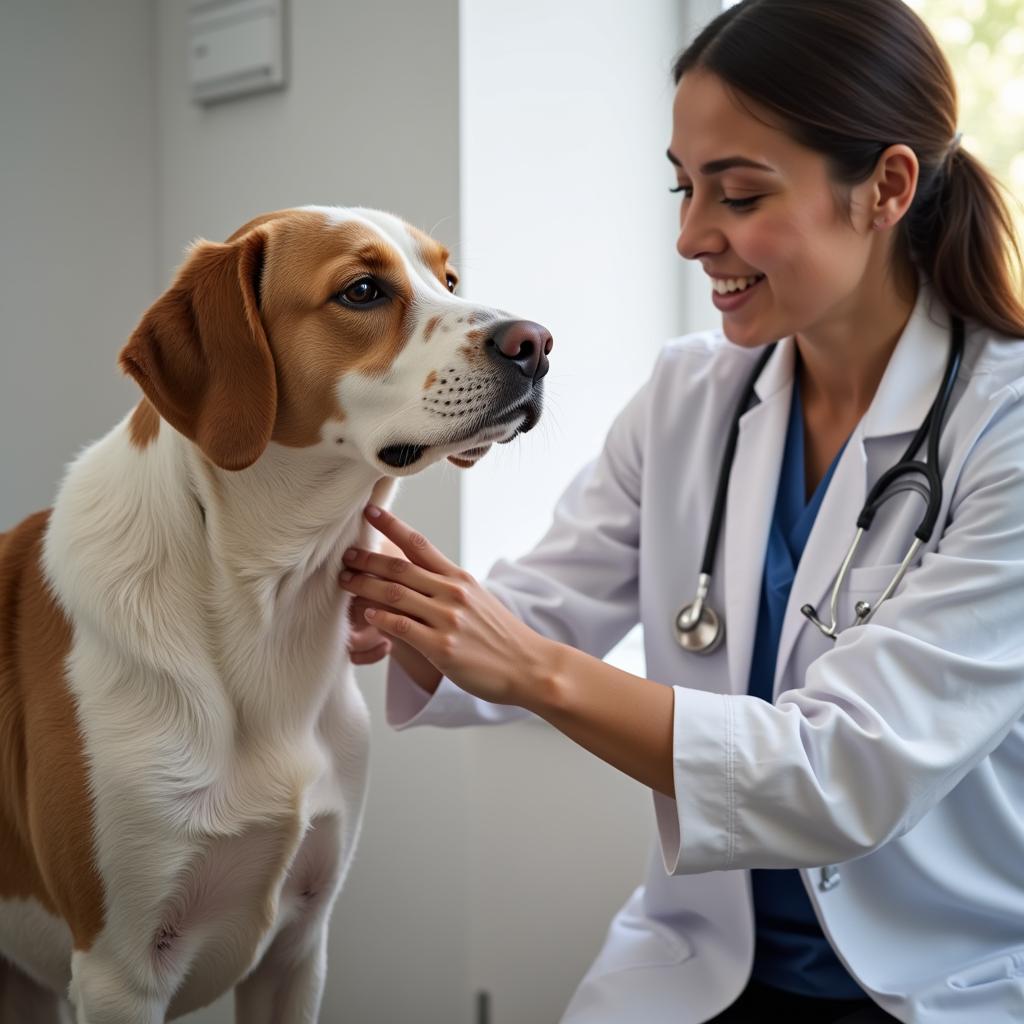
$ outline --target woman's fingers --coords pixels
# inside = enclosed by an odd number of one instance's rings
[[[370,608],[377,609],[386,607],[397,610],[422,622],[428,622],[433,608],[429,597],[418,591],[394,581],[359,572],[353,572],[346,570],[341,573],[339,581],[342,588],[355,595]]]
[[[419,533],[391,514],[374,506],[368,506],[365,512],[366,520],[381,533],[389,547],[399,553],[388,555],[353,548],[344,553],[345,569],[338,578],[342,588],[354,596],[353,622],[363,621],[390,639],[392,649],[412,649],[433,665],[447,641],[447,637],[458,615],[458,611],[467,601],[466,583],[471,579]]]
[[[375,647],[365,651],[357,652],[351,652],[349,658],[351,664],[359,666],[374,664],[380,661],[391,653],[392,645],[390,640],[385,639]]]
[[[443,583],[437,575],[411,562],[403,556],[392,556],[356,548],[350,548],[344,554],[345,569],[350,572],[366,573],[384,580],[389,580],[425,595],[433,596],[440,592]]]
[[[355,615],[351,619],[351,625],[347,635],[349,653],[361,653],[371,649],[380,644],[384,637],[373,627],[368,625],[364,617],[365,607],[358,612],[358,619]]]
[[[365,614],[374,627],[398,641],[406,642],[430,660],[435,646],[434,633],[430,627],[403,615],[376,608],[368,608]]]
[[[367,520],[371,525],[400,548],[410,561],[428,571],[442,575],[449,575],[459,570],[457,566],[451,562],[421,534],[410,527],[391,513],[376,506],[368,505],[364,513]]]

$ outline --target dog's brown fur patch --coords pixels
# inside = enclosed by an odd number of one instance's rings
[[[45,581],[41,559],[49,510],[34,514],[0,537],[0,619],[5,625],[0,638],[0,898],[34,900],[70,926],[75,950],[88,950],[105,923],[103,883],[93,856],[94,819],[83,739],[78,726],[76,707],[65,673],[73,637],[71,627]]]

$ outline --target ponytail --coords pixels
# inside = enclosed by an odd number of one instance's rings
[[[917,203],[911,206],[906,229],[911,257],[922,270],[947,309],[965,319],[973,319],[1004,335],[1024,338],[1024,303],[1021,296],[1023,279],[1021,246],[1014,232],[1014,224],[998,183],[981,162],[957,145],[946,162],[933,200],[916,209]]]

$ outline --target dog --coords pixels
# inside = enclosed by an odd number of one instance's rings
[[[324,981],[328,919],[357,844],[366,785],[369,719],[346,653],[347,598],[336,582],[347,546],[370,544],[361,513],[368,500],[387,506],[398,479],[444,459],[464,468],[538,422],[552,340],[544,327],[456,296],[457,277],[444,246],[392,215],[365,209],[306,207],[261,215],[220,244],[200,240],[192,246],[172,285],[145,314],[118,359],[145,395],[134,409],[71,464],[52,507],[0,535],[0,1019],[11,1024],[74,1020],[79,1024],[159,1024],[205,1006],[233,987],[239,1024],[307,1024],[317,1019]]]

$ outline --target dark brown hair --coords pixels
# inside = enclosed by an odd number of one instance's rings
[[[849,187],[868,178],[885,148],[901,142],[914,150],[920,165],[917,193],[897,235],[897,256],[907,257],[921,270],[949,311],[1009,336],[1024,337],[1024,303],[1021,296],[1021,252],[1009,211],[994,175],[959,145],[956,87],[948,62],[928,28],[903,0],[743,0],[711,21],[674,62],[675,83],[691,70],[704,69],[715,74],[735,92],[774,114],[795,141],[828,157],[835,182]]]

